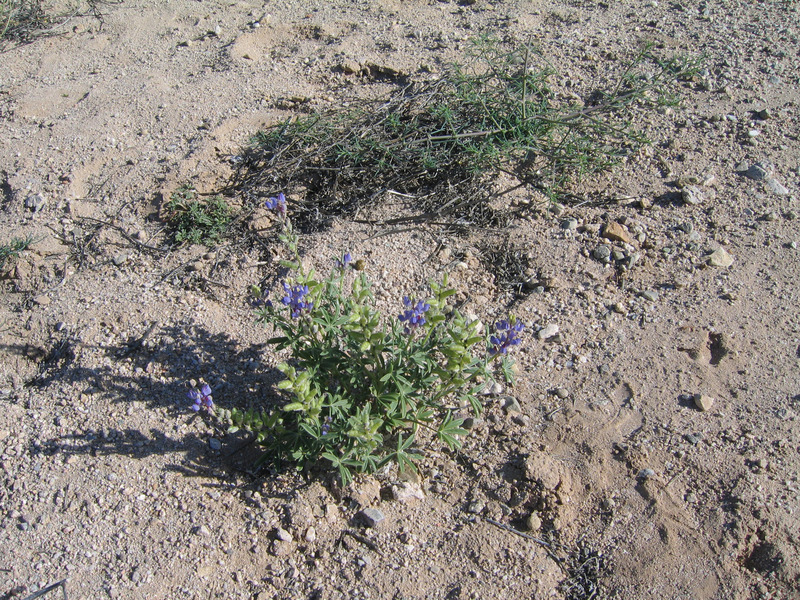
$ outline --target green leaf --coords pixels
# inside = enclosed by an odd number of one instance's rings
[[[299,402],[295,402],[293,403],[288,404],[282,408],[284,409],[282,410],[289,412],[297,411],[301,411],[305,408],[303,404]]]
[[[289,342],[290,340],[291,339],[285,336],[281,336],[279,337],[275,337],[268,339],[266,343],[271,345],[280,344],[285,344]]]

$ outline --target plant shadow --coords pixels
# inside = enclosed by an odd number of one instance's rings
[[[249,469],[260,453],[247,433],[228,434],[219,429],[213,418],[203,412],[193,413],[187,394],[190,388],[189,379],[209,383],[217,406],[264,409],[282,402],[273,389],[283,375],[276,369],[264,366],[265,344],[243,345],[226,333],[214,333],[192,322],[164,326],[143,324],[144,334],[130,340],[107,346],[82,344],[75,335],[66,332],[60,337],[51,341],[49,351],[42,352],[39,373],[25,385],[38,391],[28,400],[31,409],[42,409],[54,403],[56,427],[64,419],[84,420],[83,415],[95,414],[84,421],[97,423],[96,415],[106,412],[103,422],[130,422],[132,426],[86,426],[39,441],[31,441],[30,453],[42,455],[84,456],[119,455],[141,460],[154,455],[173,456],[177,459],[163,468],[186,475],[226,479],[237,473],[247,475],[251,481],[263,473]],[[19,354],[29,351],[25,346],[6,346],[4,350]],[[152,413],[137,418],[136,413],[143,411]]]

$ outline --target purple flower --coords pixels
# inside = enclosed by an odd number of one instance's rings
[[[352,255],[348,252],[343,255],[342,259],[335,259],[336,268],[343,270],[352,262]]]
[[[512,317],[512,322],[503,320],[495,324],[495,331],[496,335],[491,336],[490,339],[492,346],[489,350],[490,355],[502,354],[505,355],[511,347],[519,345],[521,341],[518,336],[524,328],[523,322],[515,321]]]
[[[265,203],[266,207],[271,210],[275,210],[284,217],[286,214],[286,200],[284,195],[281,191],[277,197],[269,197]]]
[[[304,299],[309,293],[309,289],[307,285],[300,285],[290,286],[285,282],[283,282],[284,289],[287,295],[281,299],[283,303],[291,308],[291,314],[292,318],[297,318],[301,315],[303,311],[310,311],[313,307],[313,303]]]
[[[426,323],[424,313],[430,309],[430,305],[421,301],[414,303],[408,296],[404,296],[403,303],[407,308],[398,318],[401,322],[405,323],[404,333],[408,335],[412,333],[417,327]]]
[[[272,308],[272,302],[268,298],[269,294],[269,290],[261,291],[260,287],[254,285],[251,289],[253,296],[251,303],[254,308],[258,308],[265,307]]]
[[[213,400],[211,394],[211,387],[205,383],[200,390],[192,389],[187,394],[188,398],[194,402],[191,408],[193,411],[197,412],[204,408],[209,412],[213,407]]]
[[[321,435],[324,436],[328,434],[332,420],[333,419],[330,416],[326,417],[321,427]]]

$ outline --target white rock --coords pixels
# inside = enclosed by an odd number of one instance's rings
[[[408,482],[403,482],[397,485],[393,485],[391,489],[394,500],[404,504],[409,504],[426,499],[424,493],[418,485]]]
[[[540,340],[546,340],[551,338],[558,334],[560,330],[558,324],[549,324],[538,331],[537,336]]]
[[[710,396],[703,394],[694,394],[694,400],[696,407],[700,410],[704,412],[710,410],[714,403],[714,398]]]
[[[731,266],[734,261],[733,257],[723,248],[719,248],[710,255],[707,258],[709,266],[726,268]]]

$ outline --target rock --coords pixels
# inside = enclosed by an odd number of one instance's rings
[[[702,204],[705,200],[704,193],[696,186],[686,186],[681,191],[681,197],[685,204],[690,205],[697,205]]]
[[[611,248],[607,245],[603,244],[595,248],[592,254],[595,259],[599,260],[604,262],[609,260],[611,255]]]
[[[711,409],[715,401],[713,397],[703,394],[698,393],[694,395],[694,402],[697,408],[702,411],[705,412]]]
[[[577,219],[573,218],[569,218],[561,221],[561,228],[569,231],[573,231],[577,229],[578,225]]]
[[[553,337],[559,333],[559,326],[556,324],[548,324],[537,332],[538,339],[543,340],[547,340]]]
[[[651,302],[655,302],[659,299],[659,295],[657,291],[653,290],[647,290],[641,293],[642,297]]]
[[[365,524],[369,527],[375,527],[379,525],[385,518],[384,514],[380,510],[373,508],[366,508],[358,513],[358,515]]]
[[[352,75],[360,73],[361,67],[356,61],[350,60],[344,60],[338,67],[341,72],[347,75]]]
[[[197,535],[205,537],[210,537],[211,533],[207,526],[206,525],[202,525],[194,528],[193,532]]]
[[[503,393],[504,389],[502,385],[498,382],[494,382],[487,391],[488,395],[498,396]]]
[[[684,436],[687,441],[693,445],[695,445],[699,443],[703,438],[703,437],[702,433],[691,433]]]
[[[523,427],[527,427],[530,423],[530,419],[528,415],[522,414],[514,414],[511,419],[513,423]]]
[[[45,306],[50,305],[52,301],[50,297],[45,294],[41,294],[43,295],[38,295],[33,298],[34,303],[41,306]]]
[[[655,472],[649,468],[641,469],[637,475],[637,479],[643,481],[651,478],[655,476]]]
[[[397,485],[393,485],[391,489],[394,500],[404,504],[411,504],[425,499],[425,495],[420,487],[409,482],[404,482]]]
[[[748,167],[744,172],[745,176],[751,179],[759,181],[760,180],[764,180],[771,176],[774,172],[774,165],[768,161],[760,161]]]
[[[478,499],[471,502],[467,507],[467,512],[474,514],[480,514],[485,508],[485,503],[481,500]]]
[[[541,519],[535,512],[530,514],[527,518],[525,522],[526,526],[529,531],[535,532],[540,530],[542,523]]]
[[[780,196],[784,196],[790,194],[790,190],[784,186],[782,184],[772,177],[768,177],[766,180],[766,184],[769,189],[775,194]]]
[[[562,387],[560,387],[555,389],[554,393],[557,397],[561,399],[565,399],[569,397],[569,393],[567,389]]]
[[[291,553],[293,549],[293,543],[276,539],[272,543],[270,549],[270,553],[276,556],[285,556]]]
[[[633,240],[624,227],[624,226],[616,222],[611,222],[606,225],[602,233],[602,237],[610,240],[628,244],[632,244]]]
[[[25,202],[25,207],[35,213],[42,211],[45,207],[47,203],[47,198],[41,193],[36,193],[30,195],[26,197]]]
[[[365,477],[355,482],[353,482],[350,487],[349,498],[357,503],[360,507],[366,507],[380,500],[380,485],[378,481],[372,477]]]
[[[283,528],[278,526],[275,531],[276,539],[285,542],[292,542],[293,538],[292,534]]]
[[[306,532],[304,537],[305,541],[309,543],[313,543],[317,538],[317,536],[316,531],[314,527],[309,527]]]
[[[482,419],[470,416],[463,419],[462,428],[469,431],[480,425],[482,423]]]
[[[113,264],[118,267],[124,265],[129,259],[130,255],[126,253],[117,253],[112,259]]]
[[[707,257],[707,261],[710,266],[725,268],[730,267],[734,261],[733,257],[723,248],[719,248],[713,252]]]
[[[220,450],[222,446],[221,441],[215,438],[210,438],[208,442],[209,446],[212,450],[218,451]]]
[[[515,397],[511,396],[504,396],[501,398],[502,404],[502,408],[506,414],[517,413],[521,413],[522,411],[521,407],[518,401]]]

